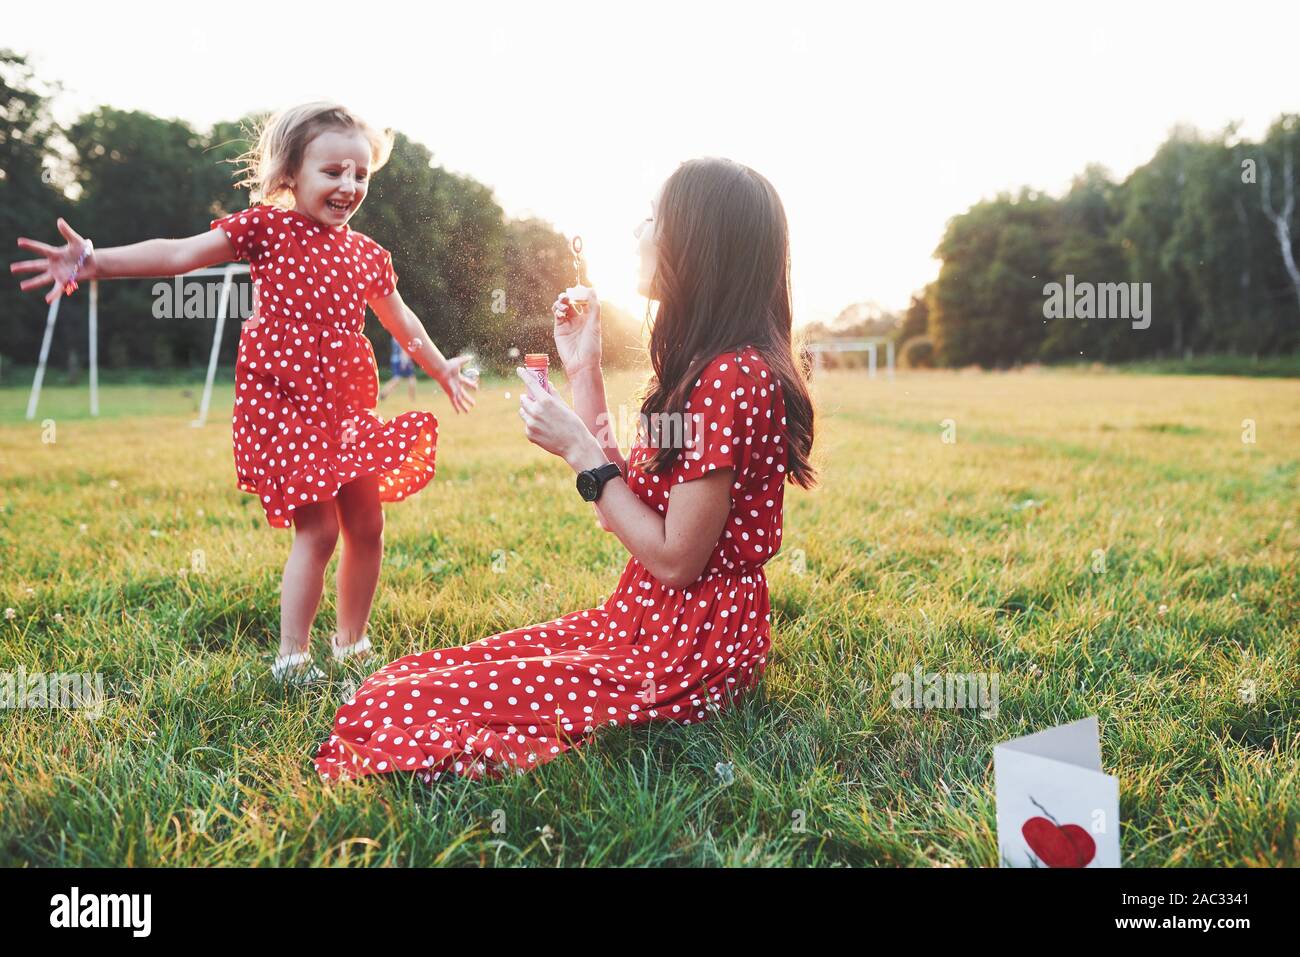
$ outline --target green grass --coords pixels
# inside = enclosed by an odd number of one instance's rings
[[[1124,364],[1118,368],[1124,371],[1146,374],[1207,375],[1259,377],[1300,377],[1300,354],[1267,356],[1263,357],[1220,354],[1210,354],[1188,359],[1142,360]]]
[[[183,384],[104,387],[101,421],[85,417],[86,388],[49,388],[36,422],[23,422],[26,382],[0,389],[0,606],[16,609],[0,626],[0,670],[102,672],[108,700],[98,721],[71,710],[0,710],[0,865],[460,864],[995,865],[991,748],[998,741],[1092,714],[1100,717],[1105,768],[1119,777],[1126,866],[1300,864],[1297,689],[1300,685],[1300,585],[1296,507],[1300,470],[1300,382],[1059,372],[913,374],[869,381],[859,372],[819,377],[821,489],[788,491],[783,552],[770,563],[774,648],[763,687],[734,711],[703,725],[603,730],[587,745],[524,776],[496,782],[386,780],[323,786],[309,764],[350,676],[314,690],[280,690],[266,674],[278,628],[278,582],[290,535],[266,526],[255,499],[234,489],[228,422],[231,388],[219,391],[210,427],[190,428],[196,401]],[[522,440],[512,382],[489,379],[473,417],[454,417],[440,399],[439,477],[414,500],[388,508],[387,556],[371,628],[381,659],[460,643],[599,603],[613,585],[626,556],[573,493],[570,472]],[[999,714],[891,709],[891,676],[919,664],[927,671],[998,673]],[[610,382],[612,402],[631,395],[637,377],[623,373]],[[1243,419],[1255,421],[1256,443],[1242,443]],[[333,610],[324,608],[316,635],[327,635]],[[949,418],[957,441],[941,440]]]

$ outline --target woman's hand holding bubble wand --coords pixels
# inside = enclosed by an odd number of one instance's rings
[[[581,236],[575,236],[572,243],[576,285],[560,295],[552,306],[555,319],[553,334],[560,360],[568,377],[599,368],[601,360],[601,330],[599,301],[593,289],[586,285],[585,264],[581,255],[583,246]]]

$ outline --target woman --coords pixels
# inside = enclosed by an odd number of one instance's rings
[[[581,314],[563,296],[556,303],[555,342],[574,396],[574,409],[533,382],[519,409],[530,441],[565,460],[578,474],[579,490],[632,555],[614,592],[602,606],[490,637],[469,645],[406,656],[373,673],[336,714],[332,735],[318,750],[315,767],[326,779],[409,770],[430,781],[449,773],[473,778],[536,766],[575,746],[599,726],[670,720],[686,724],[704,719],[756,682],[765,668],[771,638],[768,588],[762,565],[779,550],[784,481],[812,487],[813,411],[808,389],[793,357],[787,223],[779,197],[764,177],[732,161],[710,159],[686,162],[667,180],[638,231],[642,293],[659,303],[649,342],[653,373],[642,404],[643,430],[626,460],[610,434],[602,374],[599,305],[595,298]]]

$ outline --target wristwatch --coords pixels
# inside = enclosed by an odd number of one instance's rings
[[[577,490],[585,501],[590,502],[597,501],[605,484],[613,478],[621,475],[619,467],[614,463],[607,463],[601,466],[578,473],[576,482]]]

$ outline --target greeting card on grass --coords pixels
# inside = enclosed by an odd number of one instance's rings
[[[996,745],[994,752],[997,826],[1001,866],[1012,867],[1120,867],[1118,780],[1102,772],[1098,722],[1095,716]]]

